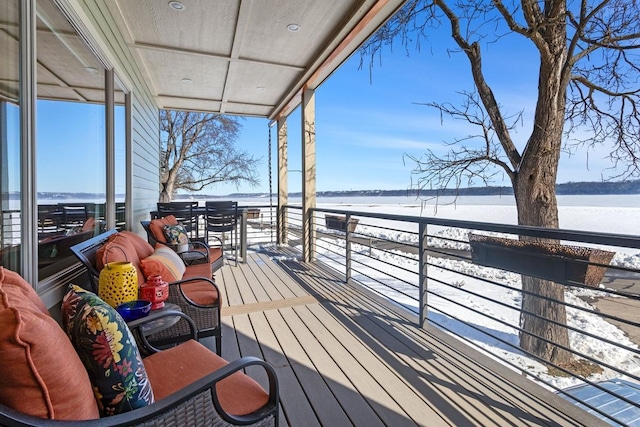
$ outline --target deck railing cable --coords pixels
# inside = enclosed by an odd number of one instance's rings
[[[609,378],[614,374],[640,383],[640,362],[635,369],[629,368],[640,355],[640,344],[591,329],[579,316],[587,316],[635,330],[640,334],[640,323],[626,312],[605,312],[588,304],[590,299],[605,298],[632,303],[640,303],[640,294],[625,289],[625,283],[640,279],[640,270],[632,263],[597,261],[543,253],[526,255],[540,260],[542,267],[538,270],[524,272],[509,264],[506,271],[476,257],[467,238],[468,232],[517,240],[524,236],[560,245],[599,249],[620,254],[640,252],[640,237],[573,230],[554,229],[386,214],[336,209],[315,208],[311,211],[315,222],[316,258],[345,277],[390,300],[402,298],[404,307],[419,315],[425,311],[426,327],[438,327],[458,336],[462,340],[532,378],[550,389],[567,396],[605,418],[620,424],[625,424],[595,405],[569,394],[553,374],[510,360],[506,351],[524,356],[571,378],[571,383],[588,385],[629,405],[640,407],[633,400],[603,386],[597,380],[570,367],[552,363],[520,347],[511,335],[527,334],[569,352],[576,358],[606,371]],[[498,317],[490,310],[483,309],[483,304],[511,313],[514,318],[524,315],[567,329],[572,344],[578,338],[596,342],[604,349],[590,352],[589,347],[575,348],[558,343],[524,328],[512,320]],[[578,320],[566,324],[522,308],[520,302],[525,297],[534,297],[551,304],[560,304]],[[606,285],[586,283],[587,278],[563,277],[547,277],[551,265],[559,260],[567,264],[567,271],[585,267],[594,268],[606,273]],[[524,289],[518,284],[523,275],[554,282],[566,288],[564,301]],[[298,206],[286,206],[290,236],[302,237],[302,209]],[[455,325],[463,325],[491,342],[500,343],[494,348],[477,342],[459,331]],[[629,356],[624,363],[610,362],[606,355],[609,351]],[[483,320],[480,325],[468,320],[472,317]],[[514,256],[516,250],[506,251],[505,257]],[[413,301],[416,306],[408,306],[406,301]]]

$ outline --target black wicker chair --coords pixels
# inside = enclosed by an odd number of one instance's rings
[[[141,224],[146,233],[148,242],[155,247],[159,244],[167,246],[176,251],[187,265],[191,265],[206,262],[210,263],[213,273],[223,266],[224,256],[222,241],[216,238],[220,244],[213,247],[206,243],[200,240],[194,239],[189,239],[189,246],[187,251],[178,252],[178,245],[173,245],[156,239],[151,229],[151,221],[141,221]]]
[[[199,338],[214,336],[216,341],[216,352],[221,355],[221,324],[220,320],[221,302],[220,292],[214,281],[209,277],[193,277],[169,283],[169,298],[164,302],[178,305],[182,311],[195,322]],[[96,267],[96,254],[99,248],[108,242],[110,236],[118,232],[114,230],[110,230],[93,238],[72,246],[71,250],[87,269],[92,293],[98,293],[99,272]],[[156,332],[147,336],[148,340],[158,346],[169,345],[190,339],[190,331],[182,321],[170,327]],[[181,286],[198,281],[208,282],[218,294],[217,302],[212,305],[201,305],[194,302],[186,295]]]
[[[279,408],[279,387],[275,370],[263,360],[253,357],[245,357],[229,363],[148,406],[117,415],[89,420],[78,421],[46,419],[24,414],[0,403],[0,426],[44,426],[87,427],[130,426],[252,426],[257,427],[278,426]],[[241,372],[251,366],[258,366],[264,369],[268,382],[268,400],[261,407],[243,415],[233,415],[226,412],[218,398],[219,383],[233,374],[247,375]],[[149,344],[140,333],[146,323],[155,321],[164,316],[181,316],[189,327],[192,339],[197,339],[197,331],[193,322],[183,312],[152,312],[148,317],[129,322],[128,327],[134,334],[141,352],[144,347],[146,355],[160,351]],[[196,357],[191,351],[194,346],[179,346],[171,350],[175,357],[184,358],[195,365],[211,357],[201,351]],[[233,387],[235,383],[231,385],[227,382],[225,387]]]

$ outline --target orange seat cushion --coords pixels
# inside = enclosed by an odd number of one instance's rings
[[[51,316],[34,289],[16,273],[0,267],[0,403],[26,414],[42,418],[65,420],[85,420],[100,418],[87,372],[63,330]]]
[[[202,277],[211,278],[212,274],[210,265],[206,263],[196,264],[188,266],[183,274],[183,279],[191,278],[196,277]]]
[[[215,262],[216,261],[222,257],[223,253],[222,254],[222,249],[218,247],[214,247],[216,248],[209,248],[209,259],[211,263]]]
[[[178,222],[174,215],[170,215],[162,218],[155,219],[150,222],[150,229],[153,235],[155,240],[162,243],[167,243],[166,237],[164,233],[164,227],[168,225],[171,226],[178,225]]]
[[[210,283],[203,280],[191,282],[182,284],[180,285],[184,293],[190,300],[199,305],[206,306],[211,306],[217,303],[219,297],[216,288]]]
[[[178,346],[152,355],[144,359],[145,367],[154,391],[156,402],[170,395],[228,364],[229,363],[193,339]],[[251,413],[268,403],[268,393],[253,379],[241,372],[237,372],[219,382],[216,388],[219,402],[221,406],[227,413],[238,416]]]
[[[207,306],[216,304],[219,297],[217,290],[210,282],[202,280],[200,281],[189,282],[181,285],[184,293],[189,299],[197,304]],[[183,279],[194,278],[199,278],[203,277],[208,278],[212,276],[210,264],[198,264],[194,265],[188,266],[183,276]]]

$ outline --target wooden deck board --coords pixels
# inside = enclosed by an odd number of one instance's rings
[[[544,390],[433,326],[425,330],[417,327],[415,315],[354,284],[344,284],[340,274],[318,263],[305,264],[298,262],[296,252],[290,248],[270,247],[267,253],[249,253],[247,264],[225,265],[217,277],[222,282],[221,290],[230,294],[222,299],[227,302],[222,312],[223,334],[223,356],[228,359],[249,355],[265,358],[276,369],[281,387],[281,425],[301,426],[314,425],[398,426],[418,425],[441,426],[476,425],[558,426],[607,425],[580,412],[571,404]],[[257,380],[264,385],[265,379],[257,376]]]
[[[223,280],[227,280],[228,276],[236,285],[241,297],[241,304],[246,304],[257,303],[258,301],[242,270],[241,263],[236,266],[232,264],[227,264],[220,269],[223,271]]]
[[[287,286],[276,286],[280,283],[284,283],[270,268],[264,268],[269,264],[273,263],[268,259],[258,256],[253,252],[249,257],[252,262],[247,263],[248,266],[254,274],[254,277],[263,277],[259,282],[271,299],[288,298],[295,298],[296,296]]]
[[[445,408],[450,400],[454,400],[457,405],[462,405],[466,399],[463,388],[452,386],[464,374],[455,369],[455,365],[440,366],[440,362],[431,352],[419,351],[411,351],[412,340],[405,340],[405,335],[396,333],[404,322],[394,325],[386,322],[395,318],[391,312],[385,312],[384,308],[361,298],[355,298],[353,289],[344,285],[335,285],[331,287],[323,287],[319,292],[328,299],[336,300],[339,293],[339,300],[348,304],[337,305],[333,312],[334,317],[340,319],[339,324],[351,324],[354,329],[359,328],[361,338],[368,349],[379,356],[388,367],[393,367],[399,377],[413,379],[412,383],[404,385],[411,388],[410,393],[417,393],[439,402],[434,410],[444,419],[450,418],[446,413],[456,414],[456,418],[447,420],[453,425],[469,424],[471,420],[482,421],[482,425],[499,425],[506,420],[495,422],[501,418],[498,414],[488,413],[484,407],[482,411],[476,411],[470,404],[463,414],[458,411],[441,411],[436,407]],[[380,361],[369,358],[367,364],[372,373],[381,370]],[[389,391],[396,396],[403,396],[402,402],[406,402],[407,391],[403,391],[401,385],[398,389]],[[415,419],[430,419],[431,425],[436,425],[433,413],[415,417]],[[407,402],[410,409],[429,405],[428,402],[414,402]],[[414,360],[430,361],[425,364],[429,371],[425,371],[423,366],[419,366]],[[312,271],[310,276],[317,278],[321,272]],[[444,387],[437,387],[440,382]],[[404,358],[405,353],[410,357]],[[318,279],[310,279],[311,282]],[[422,350],[419,346],[416,350]]]
[[[235,281],[231,269],[225,265],[217,271],[214,276],[218,287],[219,287],[223,297],[222,302],[222,306],[229,306],[242,305],[243,303],[242,297],[240,293],[240,290]]]
[[[244,276],[244,280],[250,288],[257,302],[262,302],[271,301],[272,297],[265,288],[265,284],[269,283],[263,275],[260,279],[257,278],[255,273],[250,266],[256,264],[252,262],[253,263],[240,263],[235,269],[240,271]],[[281,295],[276,293],[275,298],[280,300]]]
[[[372,362],[364,347],[352,344],[353,338],[343,328],[330,322],[324,324],[317,319],[314,313],[305,313],[304,320],[301,315],[291,321],[296,324],[296,335],[303,335],[306,331],[310,335],[305,337],[304,346],[309,348],[314,360],[319,364],[322,359],[331,359],[340,370],[340,374],[346,376],[347,381],[343,385],[350,390],[352,395],[357,394],[361,395],[367,402],[384,424],[398,426],[411,426],[416,424],[407,416],[407,412],[393,396],[403,396],[402,400],[411,404],[415,403],[410,395],[406,395],[406,387],[396,388],[392,378],[384,367]],[[330,316],[318,313],[325,322]],[[424,406],[422,401],[420,407]],[[370,374],[375,371],[375,375]]]
[[[266,313],[259,313],[267,322],[254,322],[257,324],[256,333],[259,337],[264,360],[271,364],[274,368],[277,374],[280,387],[281,400],[291,402],[297,400],[299,401],[294,405],[288,405],[286,415],[281,407],[281,425],[308,425],[310,426],[319,425],[312,408],[307,399],[298,399],[299,395],[304,397],[305,393],[298,380],[280,344],[279,340],[273,331],[270,323],[268,322]],[[280,340],[284,339],[280,336]]]
[[[306,350],[302,344],[292,325],[288,315],[292,309],[281,309],[277,312],[269,312],[267,315],[274,330],[278,331],[278,335],[281,339],[282,349],[286,354],[300,384],[305,391],[306,396],[314,411],[321,425],[348,425],[349,421],[343,409],[320,374],[315,368]]]
[[[308,292],[302,288],[299,284],[291,280],[290,276],[284,271],[277,264],[271,260],[267,254],[261,253],[252,253],[249,259],[258,259],[264,262],[262,270],[267,274],[273,274],[276,279],[273,280],[279,280],[279,287],[287,290],[282,292],[292,292],[296,297],[300,297],[308,295]]]
[[[350,303],[336,305],[345,314],[351,317],[365,329],[370,332],[369,348],[378,347],[392,350],[392,354],[398,354],[413,370],[404,369],[404,378],[424,378],[419,391],[431,400],[440,402],[438,406],[455,405],[459,410],[457,415],[465,414],[463,418],[451,420],[454,425],[468,424],[473,420],[482,420],[482,425],[538,425],[540,418],[558,418],[556,411],[549,411],[546,406],[541,406],[539,399],[527,395],[526,388],[520,393],[514,394],[510,383],[505,390],[505,382],[494,374],[478,368],[477,360],[443,346],[436,354],[440,357],[434,358],[423,350],[434,344],[433,336],[427,340],[427,333],[404,321],[397,322],[396,311],[385,310],[384,306],[377,304],[375,295],[370,295],[370,299],[362,297],[362,291],[356,291],[351,286],[335,285],[341,288],[340,301]],[[324,282],[322,289],[332,293],[326,293],[331,297],[336,296],[336,289],[329,289]],[[313,271],[318,266],[310,266],[310,275],[316,278],[320,276],[321,271]],[[422,346],[417,346],[412,343],[422,335]],[[458,386],[460,378],[465,378],[464,388]],[[475,404],[477,400],[487,402],[489,406]],[[571,420],[565,420],[562,425],[571,425]],[[510,403],[505,405],[494,404],[503,401]],[[526,413],[515,408],[527,408]],[[449,414],[456,414],[456,411],[445,411]],[[368,320],[373,323],[365,327]],[[424,371],[426,375],[419,374]]]

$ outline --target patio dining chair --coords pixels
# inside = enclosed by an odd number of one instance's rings
[[[120,231],[126,229],[126,220],[125,211],[126,207],[124,202],[117,202],[116,205],[116,223],[115,225],[117,230]]]
[[[237,229],[239,213],[238,209],[237,202],[233,201],[207,201],[205,204],[205,238],[208,242],[210,233],[215,234],[220,232],[223,247],[226,241],[225,236],[226,232],[230,234],[230,246],[234,253],[236,265],[238,258],[238,234]]]
[[[60,227],[62,222],[62,209],[57,205],[40,204],[38,207],[38,233],[39,239],[43,238],[53,233],[60,233],[61,229]]]
[[[87,204],[83,203],[69,204],[71,203],[60,203],[59,205],[62,215],[61,225],[64,229],[68,229],[76,227],[81,225],[86,222],[89,217],[88,213]]]
[[[198,206],[198,202],[159,202],[157,205],[157,213],[160,218],[172,215],[176,218],[178,222],[182,224],[189,233],[191,238],[199,238],[199,230],[198,223],[199,215],[197,211]]]

